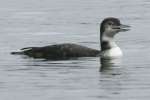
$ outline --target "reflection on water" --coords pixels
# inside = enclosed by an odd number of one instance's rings
[[[100,58],[101,67],[100,68],[100,84],[103,90],[104,88],[105,92],[107,92],[109,96],[113,96],[117,95],[115,96],[119,95],[122,89],[120,77],[121,79],[122,75],[120,74],[124,74],[122,70],[124,70],[121,67],[121,58],[114,58],[110,59]]]
[[[120,67],[121,65],[121,60],[123,59],[119,58],[114,58],[110,59],[100,58],[101,67],[100,68],[100,72],[105,72],[111,70],[113,68]]]

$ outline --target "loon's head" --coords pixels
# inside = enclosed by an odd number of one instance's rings
[[[110,17],[109,18],[105,18],[102,22],[100,28],[100,35],[101,49],[102,51],[109,50],[113,48],[117,47],[117,46],[114,41],[114,37],[117,33],[122,32],[128,31],[130,26],[121,24],[120,20],[118,18]]]
[[[131,26],[121,24],[119,19],[118,18],[110,17],[105,19],[104,19],[101,24],[100,31],[102,37],[104,35],[108,37],[114,37],[118,32],[122,32],[130,30],[128,28]]]

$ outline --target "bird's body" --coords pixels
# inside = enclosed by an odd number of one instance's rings
[[[47,46],[41,47],[29,47],[21,49],[22,50],[21,54],[24,54],[29,56],[30,57],[39,58],[54,59],[65,59],[73,57],[95,57],[99,55],[100,51],[95,49],[93,49],[83,46],[75,44],[67,43],[63,44],[59,44]],[[16,53],[14,52],[13,52],[14,54]]]
[[[108,58],[122,56],[122,52],[121,50],[116,44],[114,40],[114,36],[118,33],[122,31],[126,31],[130,30],[125,28],[129,27],[129,26],[121,24],[119,19],[111,17],[104,19],[101,24],[100,29],[100,35],[101,51],[76,44],[67,43],[65,44],[59,44],[47,46],[41,47],[29,47],[21,49],[21,51],[19,52],[12,52],[12,54],[22,54],[26,55],[30,57],[37,58],[42,58],[55,60],[56,59],[66,59],[76,57],[92,57],[101,56],[103,58]]]

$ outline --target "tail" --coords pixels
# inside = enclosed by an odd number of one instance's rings
[[[23,52],[11,52],[12,55],[19,55],[23,54]]]
[[[25,47],[27,48],[22,48],[21,51],[17,52],[11,52],[11,54],[16,55],[20,55],[24,54],[24,51],[32,49],[34,47]]]

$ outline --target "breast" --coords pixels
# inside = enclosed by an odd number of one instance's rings
[[[123,54],[120,48],[119,47],[115,47],[110,49],[103,51],[102,50],[101,57],[108,58],[114,58],[123,56]]]

